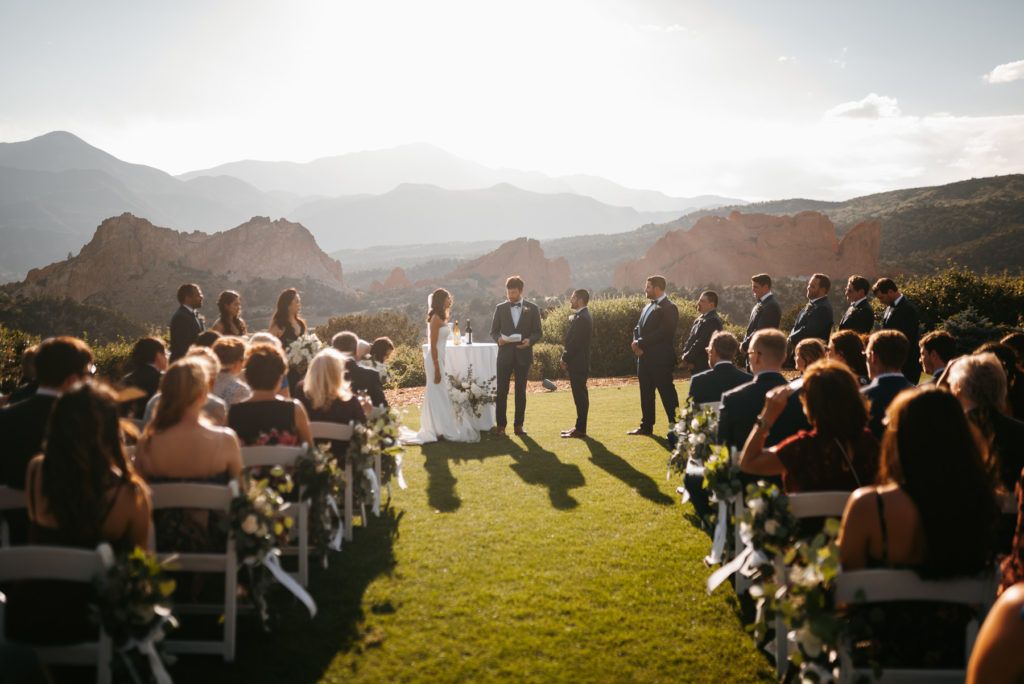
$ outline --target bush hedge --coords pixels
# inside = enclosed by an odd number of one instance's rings
[[[362,313],[331,317],[326,324],[319,326],[315,329],[316,335],[328,345],[333,336],[339,332],[347,330],[353,332],[366,341],[372,341],[378,337],[388,336],[396,345],[419,346],[425,338],[425,324],[410,321],[406,315],[389,311],[374,313]]]

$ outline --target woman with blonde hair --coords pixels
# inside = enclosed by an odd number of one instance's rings
[[[311,362],[305,379],[297,388],[297,397],[306,409],[310,420],[348,424],[355,422],[365,423],[367,414],[372,408],[372,404],[367,397],[364,404],[353,394],[345,370],[346,358],[342,353],[332,348],[328,348],[318,353]],[[337,456],[343,456],[347,448],[347,442],[333,442],[332,453]]]

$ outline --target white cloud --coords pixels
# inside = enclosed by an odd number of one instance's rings
[[[794,56],[790,56],[782,55],[777,58],[777,61],[781,63],[791,62],[795,63],[798,59]]]
[[[855,118],[865,118],[869,119],[898,117],[901,113],[896,98],[871,93],[858,101],[847,102],[837,105],[826,112],[826,118],[838,118],[842,117]]]
[[[649,24],[639,26],[640,30],[663,33],[679,33],[694,34],[695,31],[679,24],[674,24],[666,26]]]
[[[982,79],[991,84],[1006,83],[1018,80],[1024,79],[1024,60],[1016,61],[998,65],[990,72],[984,75]]]

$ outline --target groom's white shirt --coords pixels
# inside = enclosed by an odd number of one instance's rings
[[[518,301],[519,306],[513,306],[510,301],[510,311],[513,323],[516,328],[519,326],[519,322],[521,317],[523,308],[522,303],[523,299],[520,299],[519,303]]]

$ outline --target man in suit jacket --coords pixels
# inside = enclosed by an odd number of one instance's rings
[[[331,346],[346,355],[346,372],[353,392],[367,394],[374,406],[389,406],[382,384],[379,373],[373,369],[360,366],[357,361],[356,356],[359,344],[359,337],[351,331],[343,331],[336,334],[332,339]]]
[[[702,292],[697,302],[697,307],[699,315],[694,322],[687,340],[683,347],[682,360],[682,365],[690,369],[692,375],[708,370],[708,348],[713,334],[723,329],[723,322],[717,311],[718,296],[715,291],[708,290]]]
[[[179,307],[172,316],[170,327],[170,361],[172,362],[184,356],[190,346],[204,329],[204,318],[198,313],[203,301],[203,295],[198,285],[191,283],[185,283],[178,288],[177,295]]]
[[[887,307],[884,313],[881,328],[901,331],[908,340],[909,350],[917,350],[919,342],[919,316],[916,306],[907,299],[898,289],[894,281],[888,278],[882,278],[875,282],[873,290],[880,303]],[[909,352],[902,368],[903,375],[915,386],[920,379],[922,372],[918,354]]]
[[[155,337],[144,337],[137,340],[130,355],[135,370],[125,375],[122,381],[127,387],[134,387],[145,394],[132,401],[122,405],[125,415],[136,418],[142,418],[147,402],[158,392],[161,378],[168,365],[167,350],[162,339]]]
[[[674,348],[674,337],[678,323],[678,308],[665,294],[667,283],[663,276],[653,275],[648,277],[645,286],[645,295],[651,301],[644,309],[633,333],[632,349],[637,358],[637,370],[640,389],[642,418],[640,426],[627,434],[634,435],[652,435],[656,417],[655,390],[659,393],[668,418],[670,442],[676,434],[672,431],[679,402],[672,375],[676,360]]]
[[[765,396],[771,388],[787,383],[780,370],[786,357],[787,343],[785,335],[780,330],[768,329],[755,332],[748,355],[750,364],[755,375],[754,379],[723,394],[719,423],[718,442],[731,447],[742,448],[765,402]],[[795,392],[790,398],[785,409],[773,425],[765,444],[771,447],[802,429],[810,429]]]
[[[560,361],[562,368],[568,371],[573,398],[576,407],[577,417],[574,428],[561,432],[562,438],[581,438],[586,436],[589,407],[589,394],[586,385],[590,368],[590,347],[593,331],[593,322],[587,306],[591,295],[587,289],[576,289],[570,299],[570,305],[575,311],[565,337],[564,348]]]
[[[809,302],[798,315],[788,339],[792,350],[804,339],[816,338],[820,339],[827,344],[834,321],[832,306],[827,295],[830,289],[830,277],[821,273],[816,273],[809,279],[806,289],[806,296]]]
[[[876,438],[881,440],[885,430],[883,420],[886,410],[895,397],[904,390],[913,387],[901,371],[910,348],[906,336],[898,330],[880,330],[870,336],[866,350],[868,371],[871,382],[860,391],[871,401],[869,429]]]
[[[753,335],[760,329],[777,329],[781,321],[781,306],[771,291],[772,282],[770,276],[766,274],[759,274],[751,277],[751,289],[757,301],[751,311],[745,335],[741,343],[741,350],[745,355],[749,350]],[[750,369],[749,360],[746,367]]]
[[[533,347],[542,337],[541,319],[537,305],[523,299],[524,284],[520,276],[511,276],[506,281],[507,300],[497,305],[492,319],[491,338],[499,345],[496,374],[496,423],[493,434],[504,435],[507,425],[507,401],[510,382],[514,376],[515,407],[513,424],[515,435],[526,435],[523,425],[525,417],[527,376],[533,361]],[[519,334],[520,342],[507,341],[507,337]]]
[[[870,334],[874,325],[874,313],[867,296],[871,286],[867,279],[859,275],[851,275],[848,280],[845,290],[845,296],[850,305],[845,311],[838,326],[839,330],[852,330],[861,335]]]
[[[733,361],[739,348],[739,342],[731,332],[719,331],[712,336],[709,348],[709,353],[713,368],[695,375],[690,379],[689,395],[694,403],[720,402],[724,393],[738,386],[753,380],[753,376],[735,367]]]
[[[922,385],[935,384],[943,373],[951,360],[957,356],[957,340],[952,334],[944,330],[935,330],[923,336],[919,342],[920,355],[919,360],[925,372],[930,376],[918,384]]]

